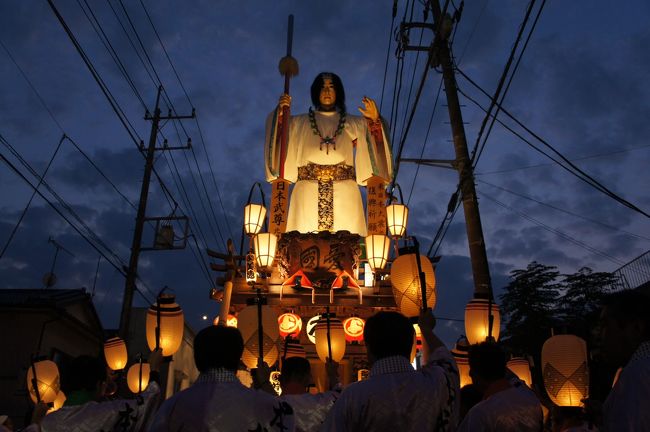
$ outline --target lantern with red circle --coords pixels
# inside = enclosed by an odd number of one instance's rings
[[[301,318],[297,315],[293,313],[284,313],[278,317],[278,321],[279,331],[280,336],[285,338],[290,335],[293,338],[297,338],[302,328],[302,322]]]
[[[359,342],[363,341],[363,333],[365,324],[364,320],[358,317],[350,317],[343,321],[343,325],[345,336],[347,342]]]

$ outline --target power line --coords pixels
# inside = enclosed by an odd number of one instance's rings
[[[608,157],[614,155],[626,153],[638,150],[645,149],[650,147],[650,145],[643,145],[615,151],[594,154],[582,157],[571,157],[572,162],[604,157]],[[541,163],[537,164],[529,165],[524,166],[492,171],[487,171],[474,174],[477,176],[497,174],[508,173],[523,170],[548,166],[555,166],[558,164],[552,163]]]
[[[531,14],[536,0],[532,0],[529,4],[507,61],[505,65],[498,83],[494,94],[491,99],[491,103],[481,124],[471,156],[472,167],[475,168],[486,144],[494,124],[499,112],[499,108],[504,100],[518,66],[529,41],[538,19],[544,6],[545,0],[538,12],[536,19],[530,31],[525,45],[520,54],[514,70],[505,89],[501,95],[501,91],[504,85],[517,50],[525,29],[526,25]],[[481,145],[481,139],[487,123],[491,118],[492,121]],[[491,115],[493,108],[498,105],[495,115]]]
[[[512,191],[500,186],[481,180],[476,180],[479,182],[516,196],[536,203],[552,209],[581,219],[601,226],[613,230],[618,231],[633,237],[644,240],[650,241],[650,238],[632,233],[614,226],[606,224],[596,220],[589,218],[583,216],[565,209],[541,201],[527,196],[518,192]]]
[[[618,265],[623,265],[622,261],[608,254],[590,246],[583,242],[559,230],[553,228],[536,219],[525,213],[511,207],[483,192],[478,192],[483,196],[491,201],[495,202],[496,204],[517,214],[523,218],[532,222],[546,230],[557,235],[570,242],[580,247],[604,258]]]
[[[58,144],[40,178],[38,183],[34,189],[31,196],[21,214],[17,222],[11,232],[0,254],[0,260],[3,256],[12,241],[24,217],[29,209],[38,189],[41,185],[43,181],[61,146],[65,139],[65,135],[63,135],[59,141]],[[5,140],[0,135],[0,139]]]
[[[568,167],[533,144],[528,140],[498,119],[499,124],[519,138],[532,148],[555,162],[564,169],[581,180],[623,205],[650,218],[650,214],[623,198],[613,192],[582,170],[546,141],[513,116],[508,110],[501,106],[500,110],[532,136],[559,157]],[[457,68],[458,72],[473,85],[486,95],[490,97],[484,90],[463,72]],[[459,92],[485,112],[488,112],[482,105],[468,95],[459,88]]]

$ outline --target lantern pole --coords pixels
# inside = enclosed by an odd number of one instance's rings
[[[41,401],[40,393],[38,389],[38,384],[36,371],[35,366],[35,359],[34,355],[32,355],[31,362],[31,367],[33,376],[31,382],[32,380],[32,386],[36,395],[37,403],[40,403]]]
[[[258,328],[258,367],[263,363],[264,359],[263,340],[264,340],[263,325],[263,319],[262,306],[267,303],[265,298],[262,295],[261,288],[258,287],[256,290],[256,297],[248,300],[247,303],[250,304],[255,304],[257,308]]]
[[[139,375],[138,390],[138,394],[140,394],[142,390],[141,386],[142,382],[142,355],[140,352],[139,357]],[[158,346],[155,348],[158,349]]]
[[[326,332],[328,349],[329,361],[332,362],[332,349],[331,344],[330,323],[330,310],[329,306],[326,306],[326,326],[327,328]]]
[[[416,256],[416,261],[418,272],[419,278],[422,297],[422,304],[421,308],[423,312],[427,310],[426,281],[426,276],[422,269],[421,262],[421,258],[419,248],[419,243],[416,237],[412,236],[411,238],[414,244]]]

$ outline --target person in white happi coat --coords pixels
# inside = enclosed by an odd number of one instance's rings
[[[294,184],[289,205],[286,232],[297,231],[303,233],[348,231],[365,237],[367,231],[363,205],[358,185],[365,186],[369,178],[376,175],[388,182],[392,179],[392,159],[387,130],[372,99],[364,97],[362,101],[364,107],[358,109],[363,116],[350,115],[346,110],[344,89],[340,78],[335,73],[323,72],[317,76],[311,87],[311,97],[314,109],[310,108],[308,114],[290,116],[286,155],[284,162],[284,178]],[[291,105],[291,97],[285,94],[280,97],[278,106],[267,119],[265,154],[266,178],[269,182],[280,177],[281,154],[278,142],[278,125],[283,107]]]
[[[346,387],[330,412],[321,430],[328,431],[454,431],[457,424],[459,413],[459,377],[457,367],[450,352],[433,332],[435,321],[430,309],[420,315],[419,324],[423,338],[424,365],[421,370],[414,370],[409,359],[414,339],[414,328],[407,318],[398,312],[381,311],[368,319],[364,329],[364,337],[371,369],[367,380],[354,383]]]
[[[541,432],[543,428],[543,416],[541,404],[535,393],[520,380],[508,377],[506,365],[506,355],[498,344],[493,341],[470,346],[468,357],[472,382],[483,395],[483,399],[471,408],[459,426],[458,431],[469,432],[489,431],[494,432]]]
[[[74,359],[62,369],[62,389],[67,396],[62,408],[45,416],[40,424],[31,424],[24,432],[59,432],[118,431],[122,432],[146,430],[158,404],[160,393],[158,370],[162,362],[162,349],[157,349],[151,353],[148,360],[150,367],[149,383],[144,391],[134,399],[104,400],[107,381],[106,367],[104,362],[98,358],[83,355]]]
[[[637,289],[615,293],[605,299],[600,325],[601,333],[602,352],[606,360],[614,366],[622,368],[615,383],[603,405],[603,431],[650,431],[650,297]]]
[[[286,401],[293,407],[297,432],[318,431],[330,410],[341,393],[341,386],[338,379],[338,363],[329,361],[326,365],[330,390],[322,393],[310,394],[309,389],[313,381],[310,364],[306,358],[300,357],[290,357],[283,360],[280,378],[282,392],[281,399]]]
[[[294,421],[293,410],[289,404],[261,390],[256,390],[245,387],[239,380],[236,375],[244,345],[240,331],[236,328],[223,326],[209,326],[198,333],[194,340],[194,360],[201,375],[193,385],[169,398],[161,406],[155,417],[150,432],[173,431],[191,431],[195,432],[222,431],[274,431],[281,432],[294,431]]]

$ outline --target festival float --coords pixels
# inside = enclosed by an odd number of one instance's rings
[[[346,385],[369,369],[363,338],[364,321],[379,310],[398,310],[415,320],[423,307],[434,307],[436,295],[434,269],[428,258],[420,255],[417,240],[407,235],[408,208],[395,199],[389,135],[373,100],[363,97],[360,117],[346,112],[343,87],[339,77],[329,72],[318,74],[312,86],[312,105],[308,114],[291,115],[289,91],[291,77],[298,73],[298,62],[291,56],[292,20],[290,16],[287,55],[281,59],[279,68],[285,82],[283,95],[277,107],[269,116],[264,147],[266,179],[270,185],[270,204],[266,202],[263,184],[255,182],[243,207],[244,222],[238,252],[230,239],[227,251],[208,250],[219,286],[211,291],[210,297],[220,303],[220,314],[214,323],[225,323],[236,316],[245,340],[244,361],[252,369],[260,359],[277,368],[286,356],[299,355],[309,358],[316,387],[321,391],[326,389],[325,361],[329,358],[339,362],[341,382]],[[260,198],[254,199],[256,188]]]

